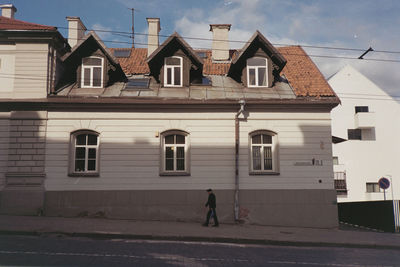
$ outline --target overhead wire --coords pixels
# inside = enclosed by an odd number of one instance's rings
[[[311,45],[303,44],[295,43],[297,44],[279,43],[272,43],[272,45],[279,46],[299,46],[309,48],[335,50],[352,51],[363,52],[367,49],[363,48],[359,48],[339,47],[329,46]],[[227,41],[231,43],[241,43],[246,44],[250,41],[236,40],[228,40],[208,38],[201,37],[181,36],[184,39],[192,40],[213,41]],[[110,30],[98,29],[92,28],[94,29],[87,29],[87,31],[91,31],[108,33],[115,34],[128,38],[132,38],[132,32],[120,31]],[[168,38],[171,35],[167,35],[159,34],[155,35],[146,33],[133,33],[134,35],[149,36],[156,36]],[[377,53],[400,54],[400,51],[380,50],[375,50],[375,48],[373,52]],[[74,29],[79,30],[79,28],[73,28],[61,26],[51,26],[53,27],[63,29]],[[128,42],[114,41],[109,40],[107,41],[103,40],[103,42],[110,42],[121,43],[132,44],[132,42]],[[4,23],[0,22],[0,24],[10,24],[8,23]],[[140,42],[136,44],[141,44]],[[142,44],[145,45],[147,44]]]

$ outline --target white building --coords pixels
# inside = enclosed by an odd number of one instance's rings
[[[0,29],[0,58],[4,60],[3,68],[10,73],[6,86],[0,88],[0,213],[31,214],[41,212],[49,216],[77,216],[99,214],[112,218],[130,218],[142,220],[165,220],[198,221],[204,220],[205,189],[212,188],[217,196],[217,209],[221,222],[246,221],[259,224],[322,227],[336,227],[338,223],[332,164],[330,112],[339,100],[317,68],[300,46],[275,48],[258,30],[240,51],[230,50],[227,38],[230,26],[226,24],[209,25],[217,44],[215,49],[195,51],[175,32],[159,46],[160,19],[148,19],[150,37],[147,48],[108,49],[94,32],[86,33],[86,29],[78,17],[69,17],[69,39],[67,44],[56,28],[19,21],[3,12]],[[7,10],[14,7],[2,6]]]
[[[386,199],[392,199],[392,189],[395,200],[400,198],[400,119],[400,109],[399,100],[394,99],[371,81],[351,66],[347,65],[328,80],[329,83],[341,100],[341,104],[332,110],[332,136],[348,140],[333,144],[334,169],[339,202],[384,200],[384,191],[379,188],[378,181],[382,176],[392,180],[392,185],[386,192]]]

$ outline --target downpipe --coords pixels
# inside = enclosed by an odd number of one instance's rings
[[[244,113],[245,109],[245,99],[244,101],[243,99],[239,101],[240,106],[240,110],[236,113],[235,118],[235,184],[234,205],[234,218],[237,223],[239,220],[239,168],[239,134],[240,130],[239,126],[239,115]]]

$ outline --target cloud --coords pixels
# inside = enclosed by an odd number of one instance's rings
[[[103,41],[106,40],[110,40],[111,36],[112,36],[111,31],[114,30],[110,27],[107,27],[100,24],[101,23],[97,23],[92,25],[91,29],[93,29],[96,33]]]

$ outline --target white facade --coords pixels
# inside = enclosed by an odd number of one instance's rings
[[[347,65],[333,76],[328,81],[341,100],[341,104],[332,110],[332,135],[348,140],[333,145],[333,157],[338,157],[338,165],[334,165],[335,178],[344,178],[340,173],[345,173],[347,188],[347,194],[338,195],[338,202],[346,202],[380,200],[384,200],[384,192],[375,185],[382,176],[392,180],[392,186],[386,190],[386,200],[392,199],[392,189],[394,199],[400,199],[400,167],[399,163],[400,155],[400,124],[399,120],[400,114],[400,101],[393,98],[351,66]],[[348,129],[354,129],[361,134],[361,140],[349,140]],[[364,112],[356,112],[356,107],[360,107]],[[365,112],[367,106],[369,112]]]

